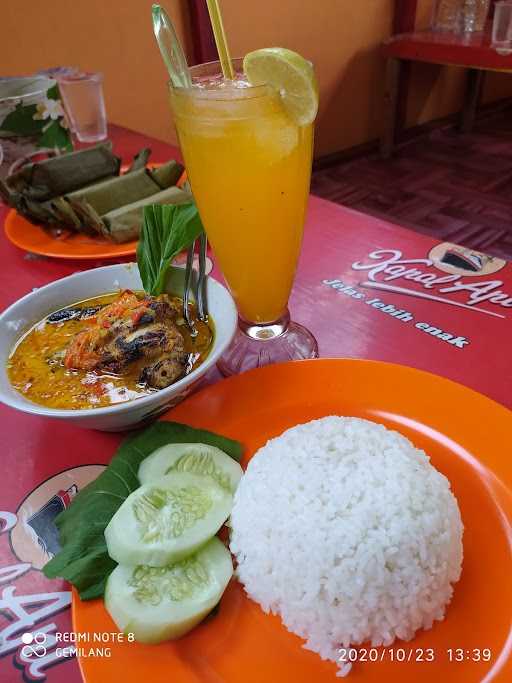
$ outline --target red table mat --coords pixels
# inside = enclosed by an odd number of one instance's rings
[[[512,332],[512,266],[451,245],[441,245],[427,237],[316,198],[311,198],[300,266],[290,304],[292,317],[308,326],[318,338],[321,356],[379,359],[409,365],[446,376],[512,407],[512,366],[509,349]],[[108,462],[122,436],[83,430],[58,422],[22,414],[0,405],[3,469],[0,490],[0,680],[5,682],[42,681],[73,683],[81,678],[75,660],[61,655],[70,630],[70,590],[62,581],[47,581],[39,570],[46,558],[43,546],[54,548],[53,518],[98,471],[97,465]],[[106,263],[63,262],[32,258],[0,238],[0,301],[4,307],[34,288],[74,272]],[[44,650],[22,643],[22,633],[43,633]],[[157,162],[173,156],[175,150],[158,142]],[[128,132],[124,136],[133,147],[146,139]],[[114,131],[122,152],[123,131]],[[210,382],[219,379],[216,373],[210,374]],[[456,269],[444,260],[459,265]]]

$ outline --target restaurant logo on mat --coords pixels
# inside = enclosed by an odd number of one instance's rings
[[[437,269],[447,273],[459,275],[462,277],[472,277],[489,276],[503,269],[507,263],[505,260],[452,243],[446,242],[436,245],[429,253],[429,258]]]
[[[57,529],[55,525],[55,517],[69,505],[76,494],[104,470],[104,465],[83,465],[61,472],[41,483],[25,497],[15,512],[0,509],[0,680],[5,681],[45,682],[48,670],[74,656],[70,649],[61,647],[63,638],[68,635],[60,631],[60,614],[70,608],[71,594],[60,581],[60,590],[55,590],[56,582],[46,579],[40,570],[59,549]],[[12,668],[7,674],[9,656]]]
[[[504,281],[489,277],[506,266],[506,261],[485,254],[449,243],[441,243],[431,250],[428,258],[410,259],[404,258],[402,251],[394,249],[379,249],[370,253],[366,262],[359,261],[352,264],[352,269],[366,273],[366,280],[360,282],[361,287],[411,296],[461,308],[496,317],[505,318],[503,309],[512,308],[512,294],[503,290]],[[463,300],[457,299],[454,295],[463,295]],[[476,277],[487,279],[476,281]]]
[[[71,501],[82,488],[97,477],[106,468],[102,465],[83,465],[60,473],[42,483],[27,496],[16,511],[17,522],[10,534],[11,547],[19,560],[30,563],[33,569],[41,570],[46,563],[59,551],[58,532],[55,522],[56,516],[70,505]]]

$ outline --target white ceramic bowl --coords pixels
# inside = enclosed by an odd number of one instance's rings
[[[18,410],[46,417],[66,420],[79,426],[107,431],[118,431],[134,427],[160,414],[185,398],[210,368],[215,364],[232,340],[237,326],[237,314],[234,302],[226,288],[209,276],[207,289],[209,310],[215,324],[215,338],[209,354],[205,361],[188,375],[170,386],[145,397],[108,407],[76,410],[52,409],[29,401],[11,386],[6,371],[6,362],[17,340],[37,322],[52,312],[76,302],[120,289],[142,290],[142,285],[136,264],[118,264],[81,272],[62,279],[36,290],[17,301],[0,315],[0,401]],[[167,292],[179,295],[183,292],[184,269],[173,267],[168,278]]]

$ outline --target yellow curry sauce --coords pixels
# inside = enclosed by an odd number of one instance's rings
[[[50,323],[47,316],[26,333],[15,346],[7,364],[7,370],[11,385],[28,399],[38,404],[57,409],[79,409],[103,407],[135,399],[159,391],[140,384],[141,363],[133,362],[122,374],[66,369],[63,361],[68,346],[76,334],[87,328],[91,324],[89,319],[72,319],[64,322]],[[208,355],[214,336],[212,320],[207,324],[197,320],[195,306],[191,305],[191,316],[194,320],[198,335],[193,339],[183,319],[177,321],[177,326],[184,338],[185,350],[188,354],[187,373],[202,363]],[[75,303],[66,308],[84,308],[102,306],[112,303],[120,295],[116,292]],[[181,310],[182,299],[169,297],[179,304]]]

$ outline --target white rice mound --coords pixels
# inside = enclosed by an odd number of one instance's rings
[[[461,573],[463,527],[457,502],[450,488],[449,481],[431,465],[428,457],[403,436],[376,423],[360,419],[331,416],[298,426],[269,441],[251,460],[237,490],[231,517],[231,550],[238,560],[238,576],[249,596],[267,612],[278,614],[287,628],[306,640],[304,647],[318,653],[324,659],[339,660],[339,649],[370,642],[372,646],[389,645],[397,638],[409,641],[419,628],[430,629],[436,619],[441,621]]]

